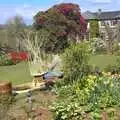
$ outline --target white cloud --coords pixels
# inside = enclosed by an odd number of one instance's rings
[[[103,4],[107,3],[111,3],[113,1],[111,0],[85,0],[93,3],[103,3]]]
[[[53,0],[56,1],[58,3],[68,2],[69,3],[74,3],[82,1],[80,0]]]
[[[43,8],[42,4],[36,5],[32,5],[32,2],[30,5],[30,1],[29,3],[27,3],[20,5],[21,4],[17,5],[12,4],[10,5],[11,4],[7,5],[9,4],[1,5],[0,3],[0,23],[4,23],[8,18],[16,15],[17,14],[22,15],[26,22],[27,22],[27,20],[33,21],[32,20],[33,16],[39,11],[41,10],[45,10],[49,8],[50,7],[52,6],[50,5],[48,5],[44,7]],[[97,11],[99,7],[100,8],[104,11],[105,10],[120,10],[120,0],[51,0],[53,4],[56,4],[64,2],[70,2],[79,4],[82,12],[83,12],[87,10],[93,11]]]
[[[16,5],[18,6],[11,5],[7,5],[1,6],[0,4],[0,17],[1,15],[0,19],[0,23],[5,23],[7,20],[8,19],[16,15],[21,15],[25,21],[26,22],[31,21],[32,23],[33,17],[37,12],[41,10],[41,11],[46,9],[48,8],[43,8],[39,6],[33,6],[29,4],[23,4],[21,5]]]
[[[24,17],[29,19],[33,17],[39,10],[44,10],[39,8],[40,7],[32,7],[34,6],[27,4],[22,5],[24,6],[20,6],[16,8],[15,9],[16,14],[18,14]]]
[[[111,0],[86,0],[83,2],[89,1],[87,2],[98,3],[111,3],[113,1]],[[75,2],[82,2],[82,0],[53,0],[60,3],[65,2],[70,2],[74,3]]]
[[[21,15],[24,19],[25,21],[29,23],[30,22],[31,23],[33,19],[33,16],[39,11],[43,11],[47,8],[42,8],[37,6],[33,6],[29,4],[24,4],[20,6],[17,6],[15,9],[15,14]]]
[[[29,4],[23,4],[23,7],[26,8],[30,8],[32,6]]]

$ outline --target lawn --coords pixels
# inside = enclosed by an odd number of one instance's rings
[[[18,84],[22,83],[31,82],[32,80],[31,76],[30,75],[29,69],[28,68],[28,64],[24,62],[25,63],[20,63],[16,65],[8,66],[1,66],[0,69],[0,81],[5,81],[3,80],[10,81],[14,84]]]
[[[22,83],[31,82],[32,80],[31,76],[30,75],[29,68],[28,70],[28,65],[25,63],[19,63],[19,64],[11,66],[6,66],[0,67],[0,81],[6,80],[10,81],[14,84],[18,84]],[[109,64],[115,64],[116,60],[117,57],[113,55],[95,55],[97,56],[92,56],[89,62],[92,66],[93,65],[100,67],[102,69]]]
[[[102,70],[108,65],[112,65],[116,64],[116,59],[117,61],[118,56],[112,55],[94,55],[96,56],[92,56],[89,62],[90,65],[97,66]]]

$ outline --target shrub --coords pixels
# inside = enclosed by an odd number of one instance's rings
[[[5,55],[1,55],[0,60],[0,66],[13,65],[14,63],[10,57],[10,55],[8,54],[3,54]]]
[[[120,44],[119,46],[120,43],[116,43],[118,44],[114,44],[113,47],[113,53],[118,56],[120,55]]]
[[[11,53],[2,54],[0,57],[0,66],[14,65],[20,62],[25,61],[28,59],[28,56],[26,52],[9,52]]]
[[[15,52],[11,52],[9,53],[12,61],[15,62],[20,61],[18,62],[23,61],[24,61],[28,59],[28,54],[25,52],[19,52],[13,51]]]
[[[63,67],[64,75],[65,73],[64,79],[70,82],[74,82],[73,81],[78,79],[80,76],[80,78],[85,75],[89,74],[88,67],[89,69],[88,63],[90,52],[91,50],[89,45],[86,41],[86,43],[73,44],[72,43],[70,47],[66,49],[63,55],[62,54]]]

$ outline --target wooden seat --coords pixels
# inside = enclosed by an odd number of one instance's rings
[[[38,83],[40,83],[44,82],[43,77],[43,75],[35,75],[33,78],[33,82],[34,86],[37,86]]]

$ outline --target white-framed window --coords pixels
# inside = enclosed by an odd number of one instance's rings
[[[100,22],[101,26],[105,26],[105,24],[109,25],[110,26],[111,25],[111,21],[109,20],[105,20]]]
[[[116,26],[118,22],[118,20],[111,20],[111,26]]]
[[[104,23],[104,21],[101,21],[100,24],[101,26],[105,26]]]
[[[106,24],[110,26],[111,22],[110,20],[106,20],[105,23]]]

